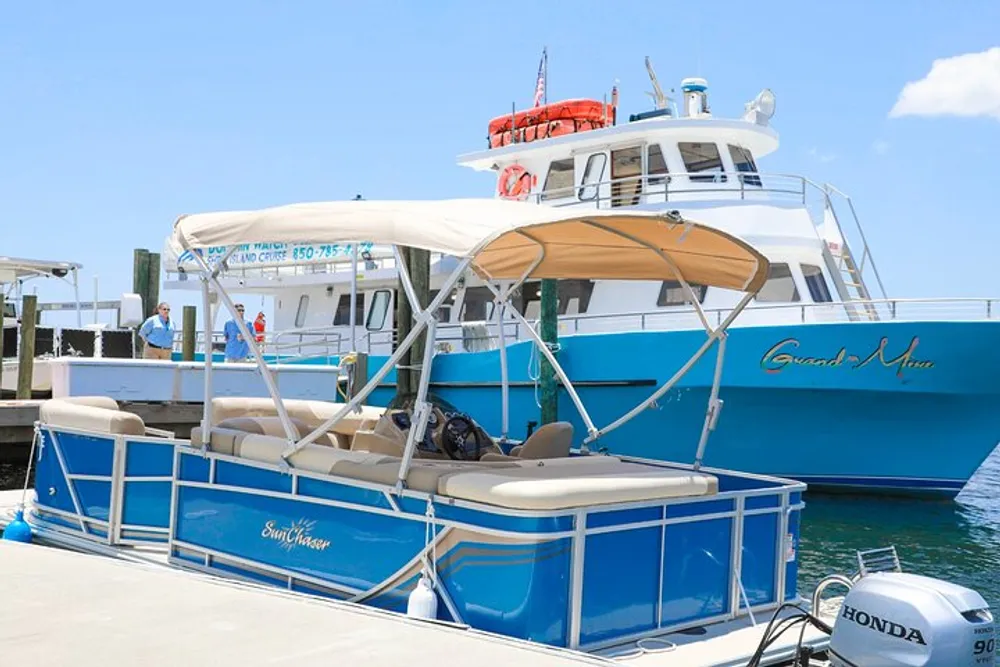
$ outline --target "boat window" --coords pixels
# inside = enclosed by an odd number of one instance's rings
[[[14,303],[4,302],[3,314],[5,319],[16,319],[16,311]]]
[[[308,309],[309,299],[309,294],[302,294],[300,297],[295,317],[295,327],[299,328],[303,327]]]
[[[551,199],[558,199],[571,196],[574,184],[574,158],[555,160],[550,165],[540,199],[543,201]]]
[[[677,306],[686,305],[688,301],[685,291],[679,281],[671,280],[662,282],[657,302],[657,307]],[[694,283],[688,283],[697,298],[699,303],[703,303],[707,292],[707,286]]]
[[[669,182],[669,178],[664,175],[669,173],[664,154],[659,144],[654,144],[648,147],[647,160],[647,171],[648,177],[647,182],[651,185],[657,185]]]
[[[794,278],[788,265],[784,263],[770,264],[769,277],[755,298],[757,302],[798,302],[800,298]]]
[[[642,191],[642,146],[638,146],[611,151],[611,173],[612,207],[625,206],[633,206],[639,204]]]
[[[578,196],[581,201],[593,200],[597,198],[598,194],[598,185],[603,177],[604,172],[608,156],[604,153],[597,153],[589,156],[586,164],[581,185]]]
[[[493,315],[493,305],[494,295],[487,287],[483,286],[466,288],[462,306],[460,319],[464,322],[477,321],[483,321],[491,319]]]
[[[813,302],[818,303],[832,302],[833,300],[822,272],[819,266],[804,264],[800,265],[805,281]]]
[[[341,294],[334,317],[333,322],[333,326],[348,326],[350,323],[350,293]],[[355,322],[360,322],[363,316],[364,310],[364,294],[360,292],[355,295]]]
[[[391,294],[389,290],[377,290],[373,293],[369,310],[365,326],[368,331],[380,331],[384,326],[386,321],[391,300]]]
[[[450,322],[452,306],[453,306],[456,298],[456,294],[455,290],[452,290],[451,294],[444,300],[435,313],[435,316],[438,321],[444,323]],[[441,290],[431,290],[429,297],[430,301],[432,301],[436,298],[440,291]]]
[[[758,187],[762,187],[762,183],[760,178],[757,174],[757,167],[750,151],[742,146],[728,145],[729,152],[737,172],[743,172],[747,175],[741,174],[739,177],[744,185]]]
[[[560,280],[557,284],[557,315],[573,315],[587,312],[594,287],[594,281],[584,279],[582,280]],[[529,321],[539,319],[541,315],[541,281],[532,281],[524,284],[511,298],[511,304]]]
[[[594,288],[594,280],[561,280],[558,284],[558,315],[573,315],[586,313]]]
[[[727,180],[718,147],[713,143],[680,142],[678,145],[686,171],[690,174],[701,172],[711,172],[711,175],[694,175],[688,176],[692,182],[712,182],[716,180],[723,182]]]

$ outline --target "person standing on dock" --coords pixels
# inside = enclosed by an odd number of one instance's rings
[[[228,363],[246,361],[249,355],[249,346],[247,342],[240,331],[239,326],[235,318],[227,322],[224,326],[225,354],[225,361]],[[238,316],[242,319],[244,315],[244,306],[241,304],[236,304],[236,309]],[[249,322],[245,322],[248,331],[252,329],[253,325]]]
[[[144,343],[143,359],[170,360],[175,336],[175,327],[170,318],[170,305],[162,301],[157,307],[157,312],[146,320],[137,333]]]

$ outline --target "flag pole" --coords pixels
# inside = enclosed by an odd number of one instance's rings
[[[544,79],[543,98],[543,105],[547,105],[547,93],[549,85],[547,73],[547,45],[543,49],[543,75]]]

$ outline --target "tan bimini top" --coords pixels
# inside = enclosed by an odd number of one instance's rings
[[[514,280],[528,278],[636,280],[673,280],[680,274],[690,283],[756,293],[766,280],[769,266],[767,259],[748,243],[726,232],[663,213],[609,209],[586,211],[495,199],[460,199],[435,201],[345,201],[295,204],[253,211],[218,212],[182,216],[175,224],[171,241],[188,250],[253,243],[370,243],[413,247],[463,258],[473,257],[473,269],[492,280]]]

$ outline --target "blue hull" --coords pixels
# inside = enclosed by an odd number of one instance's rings
[[[815,489],[868,491],[954,497],[1000,441],[1000,354],[1000,321],[836,323],[730,329],[720,397],[726,404],[706,450],[707,466],[792,477]],[[649,331],[564,336],[559,357],[598,427],[604,426],[643,400],[668,379],[705,340],[703,331]],[[598,441],[609,452],[653,459],[692,462],[703,423],[715,362],[714,348],[652,409]],[[499,352],[441,354],[435,358],[432,391],[468,412],[491,433],[501,432]],[[528,422],[540,419],[530,372],[531,344],[523,342],[509,346],[511,438],[524,437]],[[559,417],[573,422],[579,438],[586,431],[566,393],[561,392]],[[394,395],[393,376],[373,396],[373,404],[385,404]],[[374,371],[385,358],[372,358],[368,367]]]

